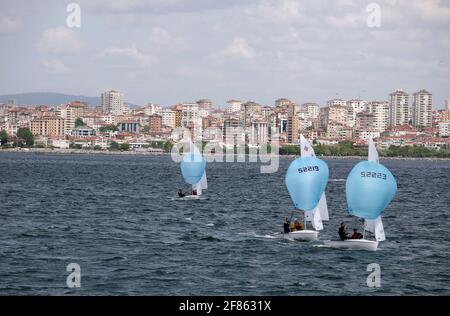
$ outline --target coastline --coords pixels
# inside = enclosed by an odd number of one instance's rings
[[[20,153],[37,154],[48,155],[52,154],[59,155],[115,155],[148,156],[170,156],[170,153],[163,152],[141,151],[119,151],[97,150],[73,149],[60,149],[38,148],[4,148],[0,149],[0,153]],[[430,157],[384,157],[380,156],[380,160],[417,160],[440,161],[450,161],[450,158]],[[359,156],[318,156],[319,158],[339,160],[351,159],[358,160],[368,159],[367,157]],[[296,155],[277,155],[275,157],[293,159],[299,157]],[[274,158],[274,157],[267,157],[267,159]],[[208,155],[208,157],[213,157],[212,155]]]

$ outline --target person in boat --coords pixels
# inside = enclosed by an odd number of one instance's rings
[[[290,232],[294,232],[295,230],[295,226],[294,222],[290,222]]]
[[[195,190],[192,190],[192,195],[195,196],[197,195],[197,190],[193,189]]]
[[[300,231],[303,230],[303,225],[299,220],[295,220],[294,225],[294,227],[296,231]]]
[[[343,241],[348,239],[349,238],[347,233],[346,230],[346,226],[344,222],[342,222],[339,229],[338,233],[341,240]]]
[[[291,232],[290,224],[291,224],[287,217],[286,216],[285,221],[283,225],[284,229],[284,233],[286,234]]]
[[[362,239],[363,237],[364,236],[360,233],[359,233],[357,229],[353,229],[353,235],[349,238],[352,239]]]
[[[183,193],[182,189],[179,189],[178,192],[178,196],[181,198],[185,197],[185,195],[187,194]]]

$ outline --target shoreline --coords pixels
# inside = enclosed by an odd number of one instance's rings
[[[140,151],[119,151],[97,150],[73,149],[60,149],[38,148],[7,148],[5,149],[0,149],[0,153],[13,153],[38,154],[47,155],[51,154],[60,155],[117,155],[146,156],[170,156],[170,153],[162,152]],[[384,157],[380,156],[380,160],[415,160],[446,161],[450,161],[450,158],[432,157]],[[360,160],[368,158],[364,156],[318,156],[319,158],[340,160],[349,159]],[[278,155],[274,157],[293,159],[299,157],[296,155]],[[263,157],[271,158],[270,155],[266,156]],[[209,158],[214,156],[208,155]],[[224,156],[229,156],[225,154]],[[247,157],[251,155],[246,155]]]

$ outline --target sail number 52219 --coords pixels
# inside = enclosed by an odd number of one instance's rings
[[[298,168],[298,172],[300,173],[307,172],[315,171],[319,171],[319,167],[317,166],[310,166],[308,167]]]

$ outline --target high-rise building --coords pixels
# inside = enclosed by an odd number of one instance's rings
[[[65,129],[65,133],[68,134],[75,128],[76,119],[82,117],[87,109],[87,104],[79,101],[74,101],[76,102],[71,102],[67,104],[61,105],[57,107],[56,114],[64,119]]]
[[[374,119],[373,124],[374,129],[380,133],[386,130],[387,130],[388,126],[389,118],[389,102],[385,101],[374,101],[367,104],[367,108],[370,113],[374,115]]]
[[[300,120],[297,111],[297,107],[293,104],[289,105],[289,109],[287,121],[287,141],[290,143],[294,143],[294,142],[299,140],[300,136],[299,134],[300,124]]]
[[[242,103],[240,100],[233,100],[235,99],[227,101],[227,112],[230,113],[234,113],[239,112],[241,111],[241,107]]]
[[[400,125],[408,125],[410,117],[409,112],[409,95],[401,89],[397,89],[396,91],[391,93],[390,96],[389,122],[389,126],[393,127]]]
[[[423,89],[413,94],[412,115],[412,122],[415,127],[428,127],[432,126],[432,94],[426,90]]]
[[[104,92],[101,96],[102,102],[102,106],[103,112],[109,114],[120,115],[124,114],[124,107],[123,94],[117,91],[112,90],[110,91]]]
[[[450,111],[450,99],[449,99],[445,101],[445,109],[448,111]]]

